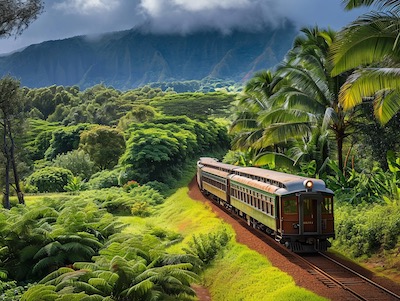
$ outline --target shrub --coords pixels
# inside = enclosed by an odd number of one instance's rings
[[[75,193],[86,189],[86,184],[80,177],[76,177],[74,176],[68,183],[65,187],[64,185],[64,189],[69,192]]]
[[[369,256],[382,249],[387,250],[393,249],[398,243],[400,235],[400,218],[399,220],[400,209],[396,204],[386,205],[374,204],[376,205],[364,206],[360,205],[356,207],[350,205],[342,206],[335,211],[336,240],[334,242],[337,246],[353,256],[357,257],[365,255]]]
[[[134,188],[138,187],[139,185],[139,183],[134,180],[131,180],[129,181],[125,184],[123,185],[123,189],[125,192],[129,192]]]
[[[95,170],[94,167],[94,162],[90,160],[89,155],[82,150],[74,150],[63,154],[58,155],[53,161],[54,166],[65,168],[70,170],[74,175],[82,178],[83,179],[88,180],[93,174]]]
[[[163,195],[166,196],[170,188],[167,184],[157,181],[149,181],[151,182],[147,182],[145,185],[150,187],[159,192]]]
[[[201,234],[197,236],[195,235],[193,236],[193,240],[188,243],[188,248],[184,248],[183,250],[188,253],[196,256],[206,265],[210,264],[211,262],[216,256],[221,249],[226,246],[229,241],[230,237],[225,230],[224,231],[220,231],[216,233]]]
[[[65,191],[64,188],[68,183],[72,179],[73,175],[71,171],[63,168],[57,167],[46,167],[36,171],[27,178],[27,184],[29,185],[36,186],[39,192],[60,192]]]
[[[118,180],[119,172],[116,170],[104,170],[99,172],[98,172],[91,177],[88,183],[89,187],[92,189],[96,189],[109,188],[114,186],[118,186]]]
[[[102,207],[108,209],[106,210],[112,213],[125,214],[130,214],[144,217],[150,215],[152,210],[152,206],[157,205],[163,203],[164,198],[159,192],[148,186],[145,185],[141,186],[132,187],[129,193],[123,193],[121,192],[110,195],[106,198],[102,200],[98,199],[102,203]]]

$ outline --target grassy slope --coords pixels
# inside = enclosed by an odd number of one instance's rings
[[[272,266],[268,260],[256,252],[251,250],[246,246],[237,243],[232,239],[225,251],[204,274],[204,283],[209,288],[213,301],[264,300],[306,300],[310,301],[317,300],[327,300],[304,289],[296,286],[292,278],[285,273]],[[216,217],[209,207],[193,200],[187,194],[188,188],[184,187],[176,191],[161,207],[157,215],[151,218],[147,219],[147,223],[179,232],[184,236],[184,240],[178,245],[173,246],[170,252],[180,252],[181,248],[185,246],[187,241],[191,239],[192,235],[202,233],[210,233],[225,228],[234,238],[234,232],[232,228]],[[229,279],[229,285],[227,285],[227,279]]]

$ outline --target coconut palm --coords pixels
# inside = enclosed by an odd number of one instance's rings
[[[354,111],[345,113],[338,102],[338,92],[344,81],[345,74],[333,78],[330,74],[331,66],[327,59],[330,47],[335,38],[336,33],[331,30],[321,30],[317,27],[302,29],[303,35],[295,39],[293,48],[288,54],[286,60],[279,68],[279,72],[290,80],[290,84],[279,91],[276,96],[285,100],[283,108],[279,108],[276,112],[266,114],[273,127],[281,131],[288,131],[293,136],[301,137],[306,142],[313,141],[320,156],[314,157],[319,163],[318,169],[322,167],[329,155],[329,149],[327,137],[329,132],[336,144],[338,164],[343,171],[343,142],[354,130],[356,116]],[[277,127],[276,122],[285,115],[289,116],[291,123],[285,123]],[[278,137],[282,135],[274,135]]]
[[[351,134],[355,125],[355,111],[344,112],[338,101],[339,90],[344,81],[345,73],[335,77],[330,76],[331,66],[327,59],[330,47],[335,37],[335,33],[331,30],[321,30],[317,27],[302,29],[302,35],[296,38],[293,47],[282,64],[278,68],[275,76],[280,79],[280,84],[274,87],[273,93],[266,94],[265,92],[260,96],[262,89],[251,89],[257,94],[250,94],[241,105],[247,105],[248,111],[242,110],[242,114],[250,112],[252,127],[248,127],[248,132],[241,132],[236,141],[246,142],[263,153],[257,159],[257,163],[264,162],[265,155],[270,156],[270,146],[285,146],[284,152],[292,147],[292,162],[297,163],[301,157],[317,161],[319,170],[329,156],[328,134],[336,143],[339,167],[343,170],[343,143],[346,137]],[[299,142],[303,141],[304,146],[299,146]],[[252,99],[253,95],[257,95],[257,99]]]
[[[400,71],[399,65],[400,61],[400,49],[399,45],[400,27],[400,2],[393,0],[343,0],[348,10],[358,7],[375,5],[384,11],[367,13],[348,25],[339,33],[336,41],[332,46],[332,62],[334,66],[332,70],[332,76],[351,70],[355,70],[340,90],[339,100],[345,109],[352,108],[364,101],[373,100],[374,111],[375,115],[382,124],[387,123],[400,109],[400,83],[399,79]]]
[[[236,134],[233,143],[234,147],[241,149],[247,149],[253,145],[262,135],[262,128],[260,128],[257,119],[258,115],[260,111],[264,111],[269,109],[268,99],[274,92],[276,90],[277,84],[281,79],[269,70],[267,71],[263,71],[255,74],[253,78],[247,83],[241,96],[238,98],[236,115],[230,129],[231,133]]]

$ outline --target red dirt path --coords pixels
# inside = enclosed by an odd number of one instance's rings
[[[189,185],[189,196],[193,199],[208,204],[217,215],[232,226],[236,233],[236,238],[237,242],[246,245],[251,249],[256,251],[267,258],[272,264],[274,266],[292,276],[297,286],[302,287],[328,299],[335,301],[357,300],[347,292],[339,287],[328,287],[311,274],[290,261],[280,254],[273,248],[250,232],[245,227],[245,223],[233,218],[211,202],[201,193],[194,178]],[[206,288],[199,286],[195,286],[194,288],[200,301],[208,301],[212,300],[210,295]],[[379,280],[382,285],[389,283],[389,287],[393,290],[394,285],[398,287],[398,291],[400,292],[400,285],[392,282],[386,279],[377,279],[377,277],[370,277],[375,281]],[[359,267],[357,267],[357,271],[361,272]],[[368,271],[363,271],[367,273],[372,273]]]

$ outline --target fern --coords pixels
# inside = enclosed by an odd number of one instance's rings
[[[66,256],[64,253],[59,253],[54,256],[42,258],[34,265],[32,269],[32,273],[36,275],[41,275],[41,274],[50,272],[57,268],[58,266],[62,266],[65,262]]]
[[[74,268],[77,269],[84,269],[94,271],[100,268],[98,264],[90,262],[75,262],[73,265]]]
[[[57,284],[56,279],[60,276],[66,273],[74,272],[74,270],[70,268],[64,267],[62,267],[57,270],[49,274],[40,281],[39,284],[49,284],[47,285],[53,284],[51,285]]]
[[[57,291],[69,286],[74,287],[74,291],[81,292],[85,292],[90,295],[92,294],[103,295],[104,295],[104,293],[95,287],[86,282],[73,280],[74,279],[66,279],[56,286]]]
[[[113,286],[108,283],[106,279],[102,278],[90,278],[88,282],[88,284],[89,284],[105,293],[107,295],[108,295],[112,292],[113,288]]]
[[[149,280],[145,280],[121,292],[121,295],[129,297],[133,299],[140,299],[140,297],[144,295],[150,291],[154,286],[154,283]]]
[[[59,252],[62,248],[62,244],[57,241],[55,241],[48,244],[43,247],[34,255],[33,259],[38,259],[47,256],[53,256]]]
[[[47,285],[39,284],[29,288],[23,295],[21,298],[21,301],[52,301],[57,299],[58,295],[55,291],[55,287],[52,285]]]

